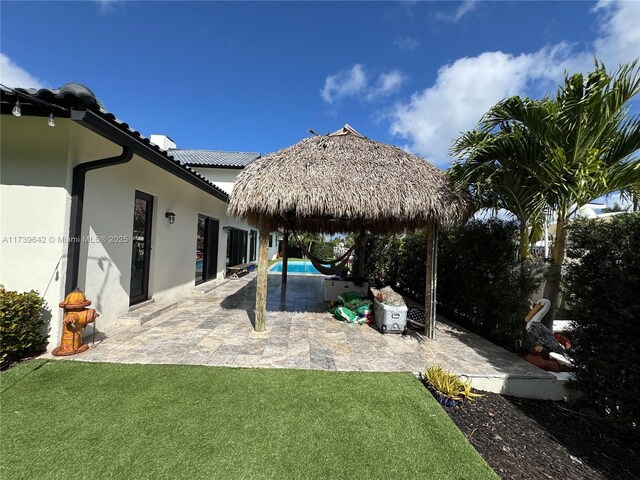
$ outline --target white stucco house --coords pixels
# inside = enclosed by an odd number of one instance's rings
[[[260,155],[204,151],[209,163],[197,165],[189,160],[189,150],[176,149],[175,144],[167,145],[168,137],[157,136],[151,141],[102,108],[91,90],[79,84],[68,84],[57,90],[1,89],[0,158],[0,282],[6,289],[22,291],[36,290],[44,297],[50,317],[49,348],[55,347],[60,339],[62,311],[57,304],[75,287],[82,289],[101,315],[97,329],[108,328],[133,306],[149,300],[170,301],[186,294],[197,284],[225,277],[226,267],[255,259],[257,232],[254,227],[227,216],[226,209],[234,178],[246,164]]]
[[[261,157],[260,153],[250,152],[233,152],[213,150],[189,149],[180,149],[167,135],[150,135],[150,141],[158,145],[183,164],[195,171],[225,192],[230,195],[236,180],[237,175],[247,166],[255,160]],[[227,231],[226,261],[228,266],[243,263],[240,253],[248,249],[247,261],[255,261],[257,257],[258,230],[253,228],[248,231],[237,227],[230,227]],[[282,238],[281,232],[271,232],[269,242],[269,258],[273,258],[279,250],[279,243]]]

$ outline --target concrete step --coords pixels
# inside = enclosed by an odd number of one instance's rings
[[[578,398],[578,392],[567,387],[568,382],[573,378],[573,374],[569,372],[548,372],[541,369],[539,375],[506,374],[493,375],[471,374],[472,375],[459,374],[462,381],[470,381],[473,389],[489,392],[518,397],[558,401],[562,400],[571,402]],[[415,376],[420,379],[422,372],[416,372]]]
[[[571,377],[569,372],[552,373],[544,371],[545,375],[536,376],[516,375],[460,375],[465,380],[470,380],[473,388],[480,390],[518,397],[551,400],[557,401],[560,400],[570,401],[576,397],[576,392],[568,389],[567,385]]]
[[[190,291],[190,296],[195,297],[200,297],[209,293],[227,282],[229,279],[219,279],[211,280],[196,286]]]
[[[178,302],[158,303],[153,300],[150,300],[134,306],[130,308],[129,312],[119,317],[116,322],[116,326],[121,327],[126,327],[139,326],[177,307]]]

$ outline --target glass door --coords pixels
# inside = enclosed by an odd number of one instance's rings
[[[205,277],[205,281],[216,277],[218,264],[218,249],[219,227],[219,221],[212,218],[207,218],[206,253],[205,258],[206,262]]]
[[[242,264],[247,262],[248,232],[237,228],[230,228],[227,237],[227,267]]]
[[[148,288],[151,242],[151,232],[152,220],[153,200],[152,196],[142,192],[136,191],[135,196],[133,225],[132,246],[132,255],[130,289],[130,305],[146,300],[148,297]]]
[[[251,230],[250,235],[250,250],[249,261],[254,261],[256,260],[257,240],[257,231],[253,230]]]
[[[218,241],[219,231],[219,221],[203,215],[198,215],[197,234],[196,261],[195,279],[196,285],[215,277],[217,273]]]
[[[204,262],[206,239],[206,217],[202,215],[198,215],[197,232],[196,257],[195,280],[196,284],[202,283],[205,279],[204,274]]]
[[[240,243],[241,255],[240,253],[241,261],[238,263],[246,263],[247,261],[248,236],[248,232],[244,231],[241,231],[241,239]]]

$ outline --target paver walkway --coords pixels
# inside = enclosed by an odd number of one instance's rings
[[[226,281],[205,295],[187,298],[174,309],[138,327],[120,328],[105,332],[105,337],[86,353],[66,358],[89,361],[169,364],[173,363],[246,367],[266,367],[377,371],[423,371],[425,366],[437,363],[462,375],[492,377],[545,378],[548,374],[501,348],[439,317],[435,341],[429,340],[421,332],[411,331],[410,335],[382,334],[373,326],[349,324],[337,320],[329,314],[323,301],[323,277],[290,275],[286,291],[282,293],[279,275],[269,275],[266,332],[256,333],[252,325],[255,296],[255,272],[239,279]]]

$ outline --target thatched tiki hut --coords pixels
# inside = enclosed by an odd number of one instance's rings
[[[238,175],[231,197],[228,212],[258,226],[260,233],[259,261],[257,282],[255,330],[262,331],[265,327],[269,232],[280,228],[311,232],[348,232],[395,233],[423,228],[428,230],[426,313],[425,331],[433,339],[435,320],[435,290],[437,231],[438,223],[450,223],[464,220],[469,210],[466,196],[452,189],[441,171],[424,160],[395,147],[367,139],[347,125],[340,130],[328,135],[315,135],[296,144],[256,160]]]

